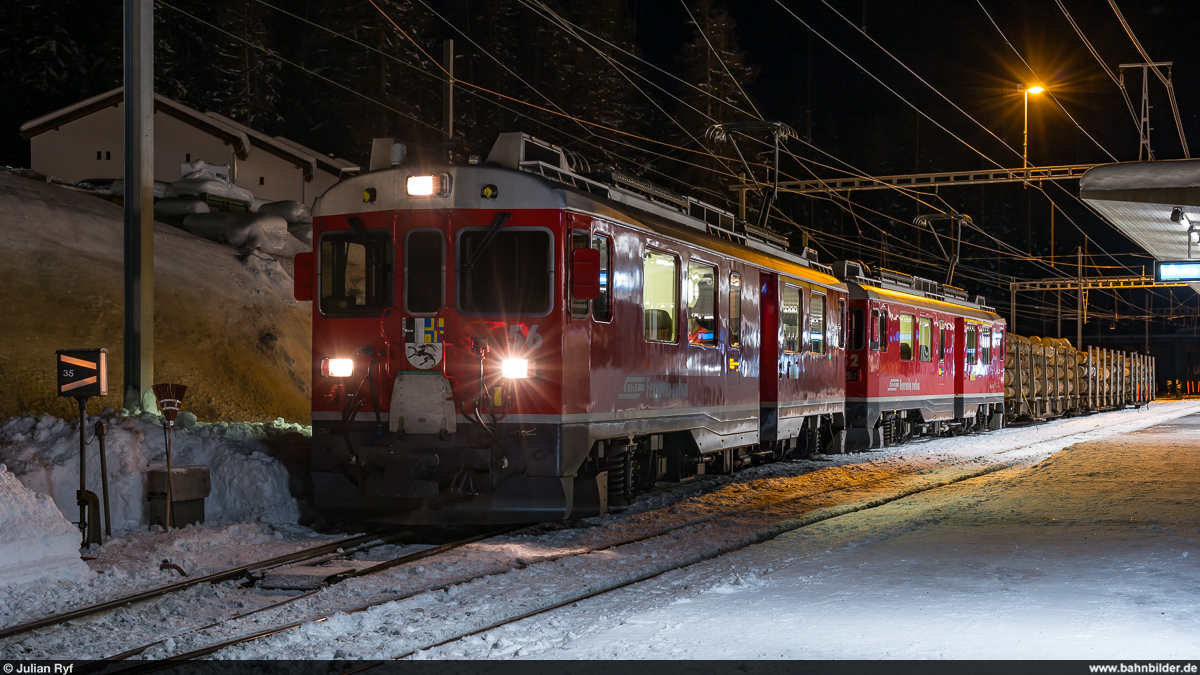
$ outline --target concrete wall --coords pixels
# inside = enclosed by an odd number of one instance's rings
[[[289,200],[304,201],[304,184],[303,171],[291,162],[258,147],[253,146],[246,160],[237,159],[234,183],[252,192],[256,198],[271,201]]]
[[[305,185],[305,195],[304,203],[310,207],[314,204],[316,198],[320,196],[327,190],[334,185],[339,182],[339,177],[318,168],[314,173],[314,179]]]
[[[31,168],[41,173],[74,182],[91,178],[124,178],[124,117],[123,104],[117,104],[31,138]],[[224,142],[193,126],[157,111],[154,116],[155,139],[154,178],[159,181],[170,182],[180,179],[180,165],[187,161],[203,160],[213,165],[229,165],[233,159],[232,148]]]

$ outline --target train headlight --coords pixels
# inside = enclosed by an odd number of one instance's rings
[[[355,367],[355,363],[353,359],[349,358],[324,358],[321,363],[321,367],[322,375],[327,377],[344,378],[353,376]]]
[[[502,377],[513,379],[523,379],[530,377],[530,362],[526,359],[503,359],[501,366]]]
[[[409,197],[444,197],[449,195],[450,189],[450,178],[447,173],[428,175],[411,175],[407,177],[406,188]]]

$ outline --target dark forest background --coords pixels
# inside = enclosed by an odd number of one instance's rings
[[[550,140],[597,163],[610,163],[676,191],[737,210],[732,185],[743,171],[732,146],[706,141],[704,131],[713,122],[764,118],[788,123],[801,138],[788,140],[782,168],[785,178],[831,177],[851,172],[879,175],[1021,166],[1021,88],[1034,77],[1014,52],[1020,52],[1063,105],[1039,99],[1029,109],[1031,163],[1040,166],[1137,160],[1138,133],[1117,90],[1051,2],[1028,1],[796,0],[682,0],[373,0],[172,0],[156,3],[156,90],[162,95],[366,165],[371,137],[395,136],[426,162],[443,161],[441,41],[455,39],[455,126],[461,151],[484,155],[498,132],[522,130]],[[1007,306],[1007,279],[1074,275],[1081,259],[1089,275],[1139,273],[1150,259],[1077,200],[1077,182],[1028,189],[1018,185],[963,187],[915,196],[888,190],[852,193],[849,199],[782,195],[773,225],[798,245],[805,233],[824,261],[847,257],[941,280],[945,267],[936,233],[912,225],[913,217],[938,210],[968,213],[977,227],[964,232],[963,260],[954,282]],[[0,5],[0,164],[28,166],[28,144],[16,131],[23,122],[121,84],[122,3],[75,0],[4,0]],[[1175,59],[1174,76],[1187,133],[1195,132],[1200,97],[1191,52],[1171,32],[1199,18],[1194,2],[1127,2],[1126,15],[1156,59]],[[1066,1],[1109,65],[1141,59],[1103,2]],[[1183,156],[1162,86],[1152,83],[1155,151],[1160,159]],[[758,181],[766,180],[767,146],[758,138],[738,143]],[[1053,326],[1053,307],[1032,302],[1021,315],[1031,333]],[[1095,311],[1117,323],[1130,301],[1096,294]],[[978,121],[971,120],[898,65],[890,52]],[[1128,83],[1136,105],[1141,74]]]

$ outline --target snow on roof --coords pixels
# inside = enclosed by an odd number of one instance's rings
[[[230,144],[239,158],[245,159],[248,155],[251,144],[247,133],[223,120],[210,117],[193,108],[177,102],[159,94],[155,94],[155,111],[169,115],[184,122],[203,129]],[[123,87],[119,87],[26,122],[20,128],[22,137],[27,139],[89,115],[101,109],[118,105],[123,101],[124,94]]]
[[[1104,165],[1091,169],[1084,174],[1079,182],[1081,192],[1200,187],[1200,160],[1164,160],[1162,161],[1130,162]]]

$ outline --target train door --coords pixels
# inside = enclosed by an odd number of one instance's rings
[[[562,381],[573,385],[563,387],[562,396],[563,411],[571,413],[591,412],[592,401],[590,379],[592,375],[593,329],[591,318],[594,301],[575,297],[571,294],[572,282],[570,278],[571,261],[575,250],[591,248],[592,239],[588,221],[577,217],[567,221],[572,227],[566,230],[567,234],[564,250],[562,267],[564,271],[563,295],[566,307],[566,320],[564,324],[563,339]]]
[[[777,409],[779,390],[779,380],[782,374],[780,361],[779,310],[779,278],[777,274],[759,273],[759,300],[761,337],[758,360],[760,413],[760,438],[763,443],[777,440]]]
[[[727,277],[727,287],[728,293],[726,343],[727,379],[731,385],[739,384],[746,369],[742,363],[743,345],[742,331],[743,327],[742,314],[742,274],[736,271],[729,271]]]

